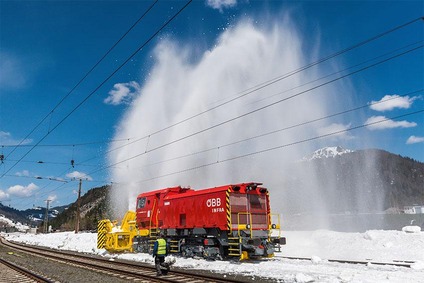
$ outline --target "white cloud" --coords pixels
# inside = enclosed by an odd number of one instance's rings
[[[16,172],[15,175],[20,177],[24,176],[26,177],[30,176],[30,174],[28,170],[24,170],[20,172]]]
[[[350,124],[346,125],[342,124],[334,123],[333,124],[317,129],[318,135],[325,135],[334,133],[338,133],[331,136],[338,139],[343,139],[345,140],[354,138],[346,130],[350,128],[351,126]]]
[[[11,195],[21,197],[29,197],[33,195],[34,193],[39,187],[33,183],[32,183],[27,186],[17,185],[11,187],[6,191]]]
[[[24,71],[25,69],[23,65],[19,59],[12,55],[1,51],[0,56],[1,60],[0,61],[0,88],[20,89],[24,87],[28,84],[28,79],[27,79]]]
[[[12,137],[11,133],[9,132],[0,131],[0,144],[3,145],[15,145],[20,143],[21,141],[22,140],[18,140]],[[32,140],[30,139],[26,139],[20,144],[28,144],[32,142]]]
[[[69,173],[65,176],[72,179],[76,179],[89,180],[89,181],[93,180],[92,177],[82,172],[75,171],[70,173]]]
[[[365,123],[366,127],[371,130],[379,130],[395,128],[408,128],[417,126],[418,125],[414,122],[402,121],[396,121],[389,119],[384,116],[373,116],[369,118],[368,118],[366,122]]]
[[[424,137],[422,137],[410,136],[406,142],[406,144],[424,143]]]
[[[2,190],[0,190],[0,201],[3,201],[9,199],[9,194],[5,192]]]
[[[219,10],[222,12],[223,8],[227,8],[236,6],[237,2],[237,0],[207,0],[206,3],[206,5],[211,7],[211,8]]]
[[[104,103],[112,105],[119,105],[124,103],[126,104],[132,101],[133,97],[140,91],[140,86],[137,82],[133,81],[126,83],[119,83],[115,84],[113,90],[109,91],[109,95],[104,101]]]
[[[418,99],[420,97],[415,96],[410,98],[409,96],[400,97],[399,95],[385,95],[381,100],[377,101],[371,101],[370,109],[383,112],[384,111],[388,111],[392,110],[396,108],[406,109],[410,108],[414,100]]]
[[[53,202],[56,200],[57,200],[57,195],[50,195],[46,198],[49,200]]]

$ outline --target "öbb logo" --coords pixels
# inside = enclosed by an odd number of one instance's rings
[[[208,199],[206,202],[207,207],[217,207],[221,206],[221,199],[219,198],[210,198],[212,199]]]

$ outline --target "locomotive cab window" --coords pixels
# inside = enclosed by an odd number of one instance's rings
[[[250,204],[252,208],[264,210],[266,207],[266,200],[264,196],[258,195],[249,195],[250,203]]]
[[[137,209],[144,208],[146,203],[146,199],[145,197],[143,198],[138,199],[137,205]]]

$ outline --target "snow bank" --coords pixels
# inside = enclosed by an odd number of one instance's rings
[[[283,256],[311,257],[315,256],[322,259],[343,259],[377,261],[384,262],[403,261],[407,260],[412,261],[424,261],[424,233],[420,232],[410,233],[402,231],[393,231],[373,230],[362,233],[347,233],[321,230],[316,231],[310,231],[294,232],[288,231],[284,233],[287,239],[287,245],[282,248]]]
[[[201,259],[185,259],[177,257],[174,266],[189,269],[207,270],[221,274],[224,278],[226,273],[241,274],[252,278],[261,277],[273,279],[279,282],[297,282],[352,283],[356,282],[367,283],[393,282],[398,283],[413,282],[424,283],[424,232],[411,233],[402,231],[379,231],[375,230],[364,233],[346,233],[320,230],[305,232],[286,231],[283,236],[287,237],[287,245],[282,247],[282,253],[277,253],[273,259],[251,262],[215,261],[208,261]],[[91,233],[85,233],[61,232],[63,233],[43,234],[38,235],[17,233],[7,235],[3,234],[8,240],[54,248],[96,254],[110,258],[110,260],[121,259],[131,260],[150,264],[154,264],[152,256],[147,254],[110,254],[103,249],[96,249],[97,234]],[[415,261],[411,268],[374,265],[357,265],[328,262],[327,259],[346,259],[390,262],[396,261]],[[293,260],[285,259],[284,256],[307,257],[311,260]]]
[[[18,231],[23,232],[28,231],[30,227],[19,222],[14,223],[13,221],[3,216],[0,216],[0,223],[4,223],[9,227],[13,227],[17,229]]]
[[[402,228],[403,233],[404,232],[411,233],[417,233],[421,232],[421,227],[419,226],[406,226]]]

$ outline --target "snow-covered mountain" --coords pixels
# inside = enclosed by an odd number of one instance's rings
[[[337,146],[335,147],[325,147],[317,150],[311,155],[303,158],[302,160],[308,161],[309,160],[319,159],[324,158],[333,158],[347,153],[351,153],[355,150],[345,149],[343,147]]]
[[[377,149],[350,150],[339,147],[326,147],[318,150],[303,159],[284,171],[284,181],[283,186],[285,190],[283,197],[289,200],[284,206],[288,211],[299,213],[324,210],[333,213],[365,213],[390,210],[401,211],[406,207],[414,204],[423,205],[422,186],[424,182],[424,163],[405,157]]]

